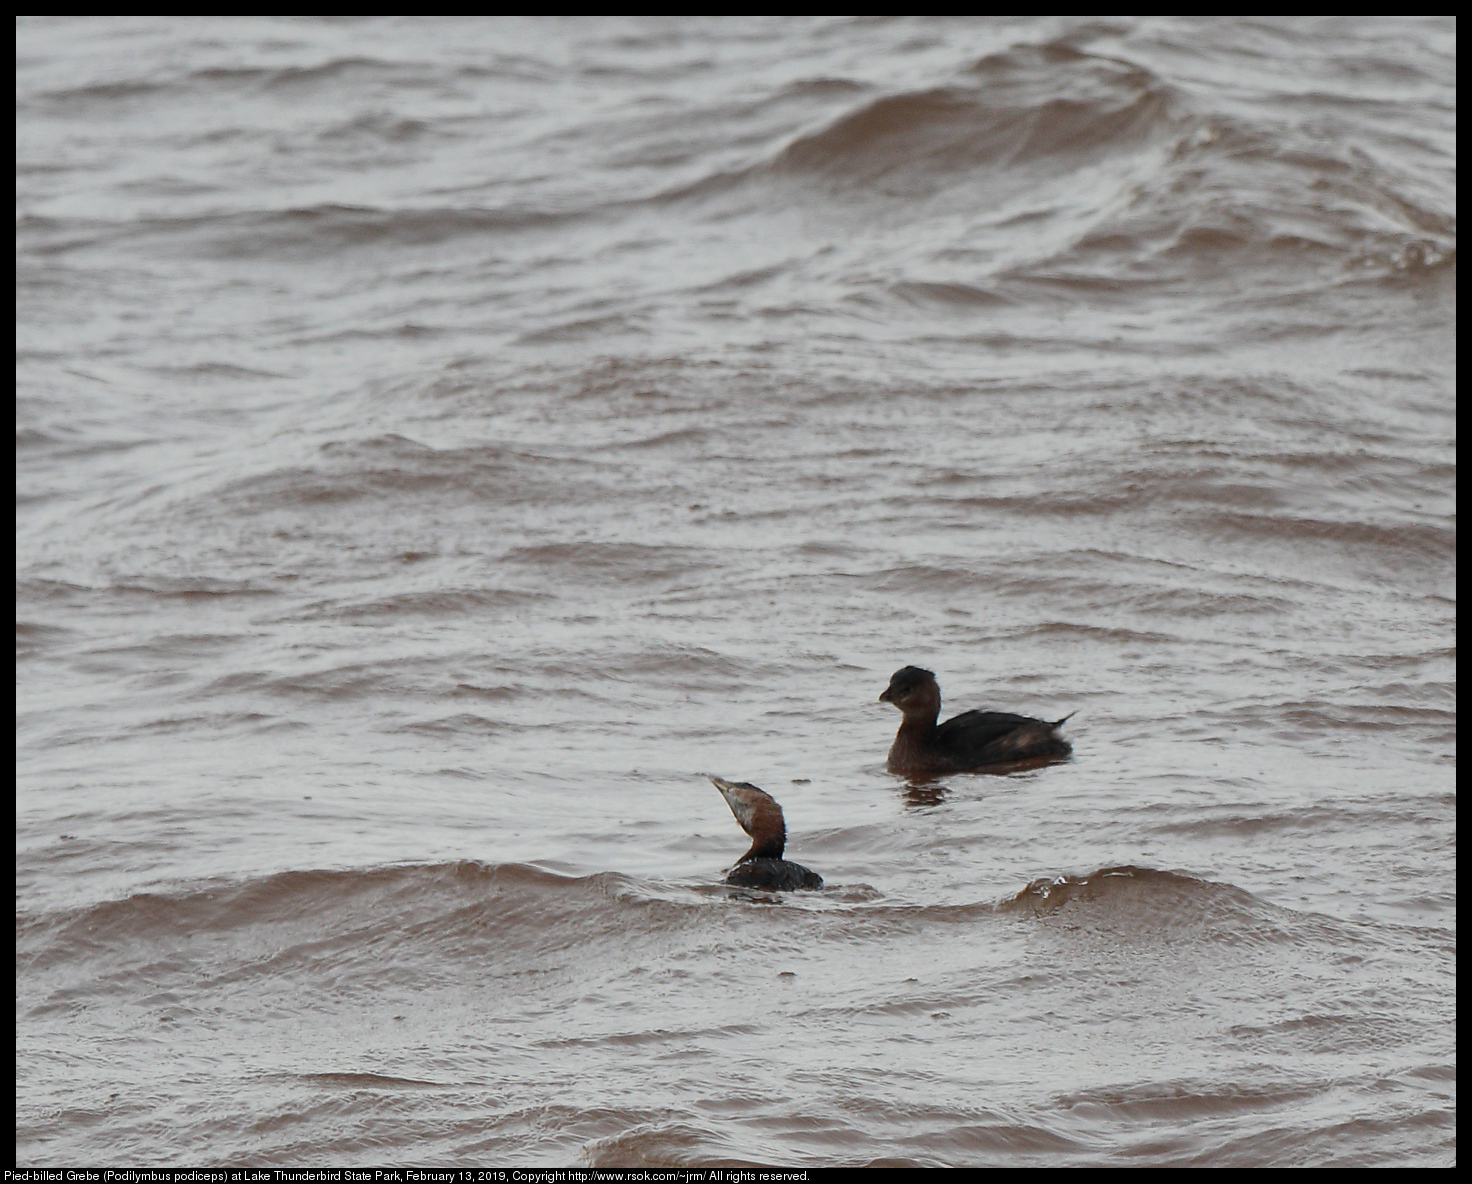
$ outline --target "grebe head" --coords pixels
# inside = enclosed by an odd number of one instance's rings
[[[785,820],[780,805],[764,791],[749,783],[735,783],[707,774],[708,779],[716,786],[726,800],[739,824],[753,839],[752,846],[737,863],[759,858],[782,859],[786,836]]]
[[[914,666],[905,666],[892,676],[888,687],[879,697],[879,701],[889,702],[899,709],[908,718],[933,718],[938,715],[940,707],[940,693],[934,672]]]

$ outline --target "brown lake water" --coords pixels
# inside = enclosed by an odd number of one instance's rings
[[[1455,1159],[1455,21],[1444,19],[333,20],[104,18],[21,20],[17,39],[17,1152],[20,1164],[1106,1165],[1451,1164]],[[1047,768],[913,784],[884,770],[898,715],[876,699],[896,667],[936,670],[950,713],[979,706],[1068,721],[1073,758]],[[785,806],[789,856],[823,874],[824,890],[775,896],[720,884],[747,841],[704,772],[760,784]]]

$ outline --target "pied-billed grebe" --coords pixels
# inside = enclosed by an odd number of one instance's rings
[[[740,859],[726,878],[726,883],[735,886],[778,890],[817,889],[823,885],[823,878],[804,866],[782,858],[786,836],[785,822],[780,805],[762,789],[748,783],[733,783],[718,777],[707,775],[726,800],[738,822],[753,840],[752,846]]]
[[[1067,757],[1072,747],[1055,732],[1074,713],[1052,722],[1004,712],[967,711],[937,726],[941,703],[940,691],[934,672],[909,665],[896,672],[878,700],[892,703],[904,716],[888,755],[887,766],[891,772],[928,774],[969,771],[992,766]]]

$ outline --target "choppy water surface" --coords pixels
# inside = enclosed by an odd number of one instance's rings
[[[18,25],[17,1156],[23,1163],[1070,1164],[1447,1164],[1455,1158],[1455,24],[1440,20],[337,21],[95,18]],[[936,669],[950,709],[984,706],[1070,720],[1070,763],[910,786],[882,766],[898,716],[875,698],[901,664]],[[790,856],[822,872],[825,890],[777,898],[718,886],[746,840],[702,771],[757,782],[785,804]]]

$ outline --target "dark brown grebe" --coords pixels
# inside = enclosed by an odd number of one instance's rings
[[[892,773],[931,774],[968,771],[1021,762],[1038,762],[1070,756],[1072,749],[1055,731],[1074,713],[1052,722],[1004,712],[967,711],[937,726],[941,703],[940,691],[934,672],[909,665],[896,672],[878,700],[894,704],[905,716],[888,755],[887,766]]]
[[[752,846],[740,859],[726,878],[726,883],[735,886],[777,890],[816,889],[822,887],[823,879],[808,868],[782,858],[786,837],[785,822],[780,805],[761,789],[748,783],[733,783],[708,774],[710,780],[725,798],[737,821],[753,840]]]

